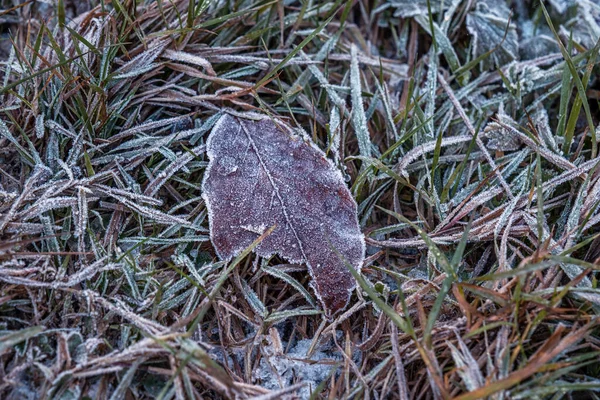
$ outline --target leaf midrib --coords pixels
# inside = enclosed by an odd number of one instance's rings
[[[281,205],[283,215],[297,242],[304,261],[312,270],[312,268],[304,250],[302,241],[301,241],[297,232],[288,214],[286,206],[272,175],[262,158],[255,142],[251,136],[249,131],[241,119],[235,118],[241,127],[247,137],[252,148],[256,155],[261,166],[264,170],[275,193]]]

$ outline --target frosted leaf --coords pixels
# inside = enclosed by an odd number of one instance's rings
[[[235,256],[252,243],[265,228],[276,226],[275,230],[255,249],[255,253],[266,258],[276,253],[293,263],[305,262],[313,279],[311,284],[329,316],[344,308],[356,283],[337,251],[356,269],[360,269],[365,253],[364,239],[357,221],[357,206],[344,182],[341,174],[316,146],[299,138],[288,126],[265,117],[255,121],[224,115],[216,124],[207,142],[207,152],[210,160],[203,183],[203,193],[209,212],[211,240],[220,258],[226,260]]]
[[[503,40],[509,21],[510,11],[504,2],[500,2],[493,0],[481,0],[477,2],[476,10],[467,15],[467,29],[473,37],[473,47],[474,57],[477,57],[500,46],[487,58],[482,62],[485,69],[502,66],[518,58],[518,37],[514,23],[510,24],[505,40]]]

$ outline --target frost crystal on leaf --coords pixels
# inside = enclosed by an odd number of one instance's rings
[[[305,262],[313,279],[311,283],[329,316],[344,308],[356,283],[340,255],[358,271],[361,267],[365,251],[364,239],[358,225],[356,204],[344,182],[341,174],[317,147],[295,135],[288,126],[265,117],[253,121],[224,114],[216,124],[207,142],[207,153],[210,160],[203,183],[203,193],[209,212],[211,240],[220,258],[227,260],[237,255],[257,238],[263,230],[276,225],[275,230],[255,248],[255,253],[266,258],[276,253],[293,263]]]

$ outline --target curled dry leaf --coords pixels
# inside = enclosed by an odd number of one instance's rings
[[[269,227],[276,226],[275,230],[254,250],[256,254],[267,258],[276,253],[293,263],[306,263],[312,278],[311,284],[328,315],[332,316],[345,307],[356,284],[345,263],[349,263],[358,271],[363,261],[365,250],[364,238],[358,225],[356,204],[344,182],[341,174],[317,147],[294,134],[290,127],[266,117],[253,120],[224,115],[216,124],[207,142],[207,152],[210,160],[203,183],[203,193],[209,212],[211,240],[220,258],[227,260],[237,255]]]

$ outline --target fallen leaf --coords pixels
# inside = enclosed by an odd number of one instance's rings
[[[356,283],[344,262],[359,270],[364,259],[365,247],[364,238],[358,225],[357,206],[340,173],[322,151],[313,144],[295,134],[291,128],[281,122],[265,117],[253,120],[225,115],[216,123],[207,141],[207,153],[210,160],[203,183],[203,196],[208,207],[211,240],[219,257],[226,261],[236,256],[269,227],[276,226],[275,230],[256,247],[255,253],[265,258],[277,254],[293,263],[306,263],[312,278],[311,284],[323,306],[327,315],[331,316],[345,308]]]

